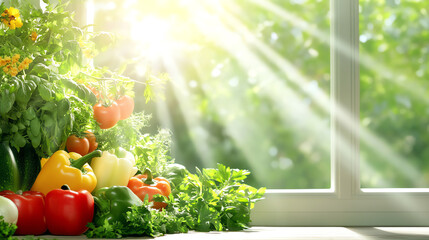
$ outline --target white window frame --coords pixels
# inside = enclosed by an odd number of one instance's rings
[[[331,189],[321,190],[267,190],[264,200],[257,203],[252,211],[251,216],[253,226],[429,226],[429,189],[378,189],[366,190],[360,188],[359,159],[359,34],[359,0],[331,0],[331,130]]]

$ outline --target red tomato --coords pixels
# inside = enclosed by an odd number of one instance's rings
[[[113,127],[120,119],[120,110],[118,105],[116,102],[112,102],[111,106],[106,107],[99,103],[93,106],[94,116],[95,120],[98,122],[101,129],[107,129]]]
[[[88,139],[89,143],[89,149],[88,153],[89,153],[95,150],[98,146],[98,142],[96,142],[96,138],[94,134],[93,133],[89,131],[85,131],[86,135],[86,137],[84,138]]]
[[[134,109],[134,99],[129,96],[125,95],[123,96],[122,96],[118,99],[116,101],[120,109],[120,120],[123,120],[128,118],[132,113]]]
[[[87,138],[80,138],[73,134],[68,137],[66,143],[66,147],[69,152],[74,152],[78,153],[83,156],[87,154],[89,150],[90,144],[89,146],[89,142]]]
[[[48,229],[51,234],[56,235],[81,235],[88,229],[87,224],[93,221],[94,207],[94,200],[91,194],[87,190],[76,191],[68,190],[62,187],[61,189],[56,189],[51,191],[46,195],[45,202],[45,215]]]

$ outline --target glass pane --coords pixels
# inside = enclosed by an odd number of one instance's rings
[[[429,1],[405,1],[395,0],[384,1],[360,0],[360,75],[361,83],[360,104],[362,133],[361,150],[361,185],[365,188],[408,188],[429,187],[429,123],[428,118],[429,70],[428,66],[429,48],[428,42],[429,36]]]
[[[218,0],[100,1],[95,1],[96,10],[95,19],[96,30],[117,32],[120,36],[114,49],[97,55],[95,62],[100,66],[120,67],[123,62],[128,62],[125,74],[143,83],[147,80],[148,71],[169,74],[170,80],[158,91],[164,93],[165,100],[145,103],[143,99],[144,84],[136,85],[136,109],[153,113],[151,124],[153,132],[160,127],[171,129],[173,136],[173,158],[190,168],[215,167],[218,162],[234,168],[243,168],[252,171],[248,183],[255,186],[274,188],[306,189],[311,188],[330,188],[330,162],[329,63],[329,0]]]

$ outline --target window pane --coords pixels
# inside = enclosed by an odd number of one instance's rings
[[[173,134],[173,158],[190,168],[215,167],[218,162],[234,168],[243,168],[252,171],[248,183],[257,186],[272,188],[330,188],[330,172],[329,53],[329,0],[218,0],[100,1],[96,1],[95,30],[113,31],[122,34],[113,50],[100,54],[95,60],[99,66],[120,67],[121,61],[129,61],[126,74],[142,82],[146,81],[148,66],[154,72],[164,72],[169,74],[171,80],[167,82],[163,90],[166,100],[146,103],[143,99],[144,84],[136,85],[136,108],[154,113],[151,125],[154,132],[160,127],[169,128]]]
[[[429,187],[429,134],[428,109],[429,70],[428,66],[429,48],[428,42],[429,36],[429,1],[404,1],[397,0],[386,1],[360,0],[360,44],[361,124],[362,128],[361,135],[361,186],[368,188],[406,188]]]

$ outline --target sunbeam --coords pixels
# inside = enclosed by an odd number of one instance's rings
[[[282,160],[283,168],[292,169],[298,158],[290,159],[285,149],[289,147],[279,145],[279,141],[269,138],[270,122],[261,116],[250,115],[251,110],[260,115],[250,101],[250,95],[268,102],[271,110],[276,112],[285,130],[291,132],[289,142],[309,161],[329,161],[330,150],[329,143],[331,133],[332,109],[335,109],[335,120],[341,123],[342,127],[354,132],[359,125],[359,136],[363,144],[382,153],[386,162],[390,162],[394,169],[398,170],[415,186],[424,186],[423,175],[420,170],[392,147],[387,140],[359,123],[358,117],[333,101],[327,88],[329,77],[329,72],[322,76],[305,72],[287,53],[279,52],[271,42],[266,42],[246,24],[247,9],[257,8],[270,13],[273,18],[290,26],[290,35],[295,30],[310,36],[306,47],[309,52],[313,41],[329,49],[332,39],[329,29],[321,29],[317,22],[309,20],[292,9],[287,9],[277,1],[249,0],[244,8],[240,1],[212,0],[181,0],[176,2],[171,2],[172,6],[167,6],[168,1],[161,1],[162,9],[160,13],[146,9],[137,1],[127,1],[126,5],[129,10],[129,33],[134,45],[125,51],[138,52],[153,60],[161,62],[172,77],[173,90],[186,123],[194,142],[195,148],[203,163],[212,167],[216,150],[212,146],[210,131],[203,126],[206,116],[199,116],[197,100],[189,98],[195,93],[189,92],[189,87],[199,91],[210,105],[211,114],[221,115],[227,112],[229,118],[219,120],[221,125],[237,147],[245,157],[254,172],[270,171],[273,167],[279,166],[280,162],[269,163],[274,157]],[[212,77],[207,81],[207,68],[209,64],[202,66],[199,60],[193,60],[193,53],[214,46],[223,50],[239,67],[238,72],[248,72],[249,79],[245,79],[238,73],[236,78],[222,78],[222,62],[212,69]],[[391,78],[389,82],[403,86],[404,91],[416,93],[412,97],[426,99],[423,95],[424,90],[413,84],[407,85],[401,81],[398,74],[372,57],[361,53],[359,59],[361,66],[375,70],[385,79]],[[158,113],[164,126],[171,127],[174,116],[166,111],[169,103],[164,104],[156,103]],[[195,79],[190,78],[183,68],[184,64],[195,64],[192,71],[199,72]],[[339,39],[335,39],[337,49],[345,55],[349,47]],[[226,98],[220,98],[219,86],[223,86],[222,93],[231,94]],[[325,25],[331,11],[327,10],[322,16]],[[362,166],[369,173],[376,169],[367,169],[372,165],[362,162]],[[264,139],[264,144],[260,145],[250,139]],[[311,57],[322,59],[326,54],[320,55],[312,53]],[[343,149],[349,149],[348,142],[343,142]],[[326,57],[326,69],[329,69],[329,61]],[[175,11],[170,11],[169,7],[175,7]],[[153,8],[154,3],[145,6]],[[262,159],[268,161],[264,166]],[[214,85],[209,81],[218,81]],[[244,82],[249,86],[242,87]]]
[[[372,132],[367,128],[360,126],[359,134],[363,142],[382,153],[385,159],[390,161],[396,169],[400,170],[415,186],[424,187],[423,176],[417,167],[412,165],[406,158],[393,150],[386,140]],[[417,95],[418,99],[424,99],[425,103],[429,100],[424,94],[424,89],[413,84],[409,84],[399,80],[400,74],[396,73],[394,69],[389,68],[372,57],[366,54],[360,54],[359,59],[360,64],[371,69],[375,70],[379,73],[386,79],[391,79],[409,92]],[[326,44],[330,42],[329,34],[319,30],[299,17],[290,13],[278,6],[268,1],[254,0],[251,1],[273,12],[283,19],[311,34]],[[284,58],[270,48],[259,41],[253,36],[252,44],[254,44],[270,59],[274,59],[273,63],[279,66],[280,69],[285,69],[284,73],[289,76],[288,80],[293,81],[300,86],[305,82],[310,81],[302,75]],[[338,105],[335,107],[339,113],[338,116],[341,122],[351,129],[357,126],[355,120]],[[312,94],[308,96],[314,99],[315,103],[325,110],[329,112],[330,100],[327,94],[322,93],[318,95]],[[245,27],[240,24],[238,20],[229,15],[225,15],[229,24],[238,25],[235,29],[245,31]],[[337,47],[340,51],[345,53],[348,48],[343,42],[337,40],[339,43]],[[252,33],[244,32],[247,36],[252,37]],[[231,6],[234,3],[228,2]]]
[[[313,137],[321,138],[315,142],[324,143],[320,146],[322,151],[329,152],[329,128],[328,121],[325,121],[311,110],[306,102],[304,101],[282,81],[273,72],[248,46],[244,39],[254,40],[248,35],[238,34],[228,29],[219,19],[208,14],[200,14],[207,11],[202,6],[196,12],[195,19],[199,20],[197,25],[200,31],[221,46],[238,60],[243,69],[258,69],[260,77],[256,78],[257,83],[258,93],[261,96],[269,97],[272,103],[279,110],[279,114],[282,118],[285,125],[293,129],[298,139],[301,130],[305,129],[314,133]],[[266,138],[265,134],[261,132],[263,121],[255,124],[255,119],[237,119],[233,122],[224,122],[227,131],[246,155],[254,171],[262,173],[268,171],[266,163],[260,162],[264,157],[261,147],[247,142],[251,139],[261,139]],[[239,102],[235,107],[229,98],[227,103],[219,99],[212,99],[218,108],[226,106],[237,109],[247,105]],[[207,97],[211,97],[210,92],[206,92]]]
[[[179,103],[179,107],[184,116],[186,125],[190,132],[192,140],[200,158],[206,166],[211,166],[213,162],[213,154],[210,147],[208,139],[209,134],[204,128],[200,127],[200,120],[198,116],[196,111],[190,111],[190,109],[197,109],[197,105],[196,107],[190,99],[190,94],[182,73],[181,73],[179,68],[173,59],[167,55],[163,55],[163,61],[170,75],[173,79],[174,92],[177,98]]]

